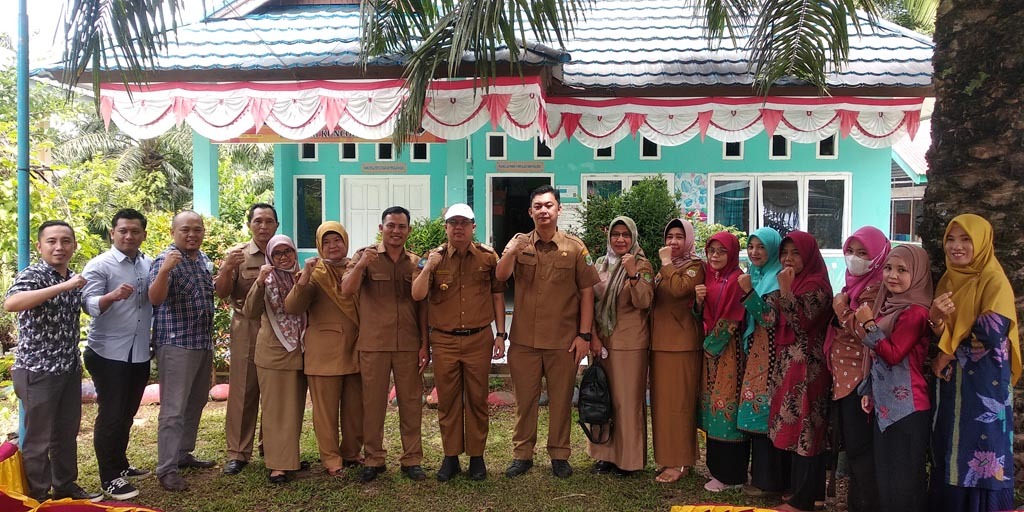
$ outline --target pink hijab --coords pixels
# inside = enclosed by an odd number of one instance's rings
[[[871,260],[868,272],[860,276],[855,276],[847,270],[845,276],[846,284],[843,290],[849,297],[850,307],[855,310],[859,305],[859,298],[861,293],[870,286],[881,282],[884,265],[891,250],[891,243],[880,230],[872,226],[864,226],[853,233],[846,241],[843,246],[844,253],[852,240],[856,240],[862,243],[870,256]]]

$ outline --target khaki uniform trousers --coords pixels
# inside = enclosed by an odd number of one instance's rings
[[[537,440],[537,419],[542,376],[546,381],[549,403],[549,426],[547,442],[547,449],[551,459],[568,459],[571,453],[570,439],[572,399],[577,367],[572,353],[567,351],[569,347],[556,349],[539,349],[512,343],[509,348],[508,363],[516,401],[516,415],[513,436],[513,454],[515,459],[532,460]]]
[[[269,470],[298,470],[300,466],[300,451],[299,442],[302,428],[306,393],[306,379],[301,370],[280,370],[258,367],[257,372],[261,390],[261,402],[264,425],[264,463]]]
[[[456,336],[434,331],[430,334],[434,376],[438,397],[438,419],[445,456],[456,456],[464,452],[471,456],[483,456],[485,448],[489,424],[487,396],[493,340],[491,328],[487,328],[470,336]]]
[[[260,389],[255,362],[256,336],[260,327],[260,319],[247,319],[237,311],[232,316],[231,325],[230,350],[232,357],[229,373],[230,390],[226,406],[225,427],[227,459],[249,461],[252,454],[260,403]],[[262,431],[260,437],[262,441]]]
[[[322,463],[325,468],[332,471],[341,468],[344,460],[358,460],[363,446],[362,424],[363,420],[362,385],[360,373],[331,376],[307,375],[312,407],[313,424]],[[339,419],[341,436],[339,437]]]
[[[402,466],[420,465],[422,461],[422,444],[421,431],[423,390],[422,379],[419,373],[417,351],[359,352],[359,363],[363,392],[363,425],[365,464],[373,467],[385,465],[387,452],[384,448],[384,426],[387,408],[390,378],[393,374],[397,395],[403,452],[399,460]]]

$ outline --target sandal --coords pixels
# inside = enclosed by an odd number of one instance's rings
[[[670,467],[666,467],[655,477],[655,481],[661,483],[673,483],[679,480],[684,474],[685,467],[681,468]]]

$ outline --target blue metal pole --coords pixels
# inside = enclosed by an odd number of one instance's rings
[[[29,84],[28,77],[29,55],[29,40],[27,6],[27,0],[19,0],[18,23],[17,89],[18,155],[17,165],[18,195],[18,267],[20,271],[29,265],[30,196],[29,155],[30,148],[29,139]],[[21,440],[25,439],[25,416],[23,402],[19,400],[19,447],[23,446]]]
[[[27,6],[27,0],[19,0],[18,29],[17,82],[17,133],[18,149],[17,170],[18,192],[18,270],[25,268],[29,264],[30,196],[29,154],[30,150],[29,137],[30,130],[29,121],[29,40]]]

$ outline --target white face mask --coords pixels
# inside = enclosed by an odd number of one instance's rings
[[[853,255],[845,255],[845,258],[847,269],[853,276],[861,276],[867,274],[870,270],[872,262],[871,260],[863,259]]]

